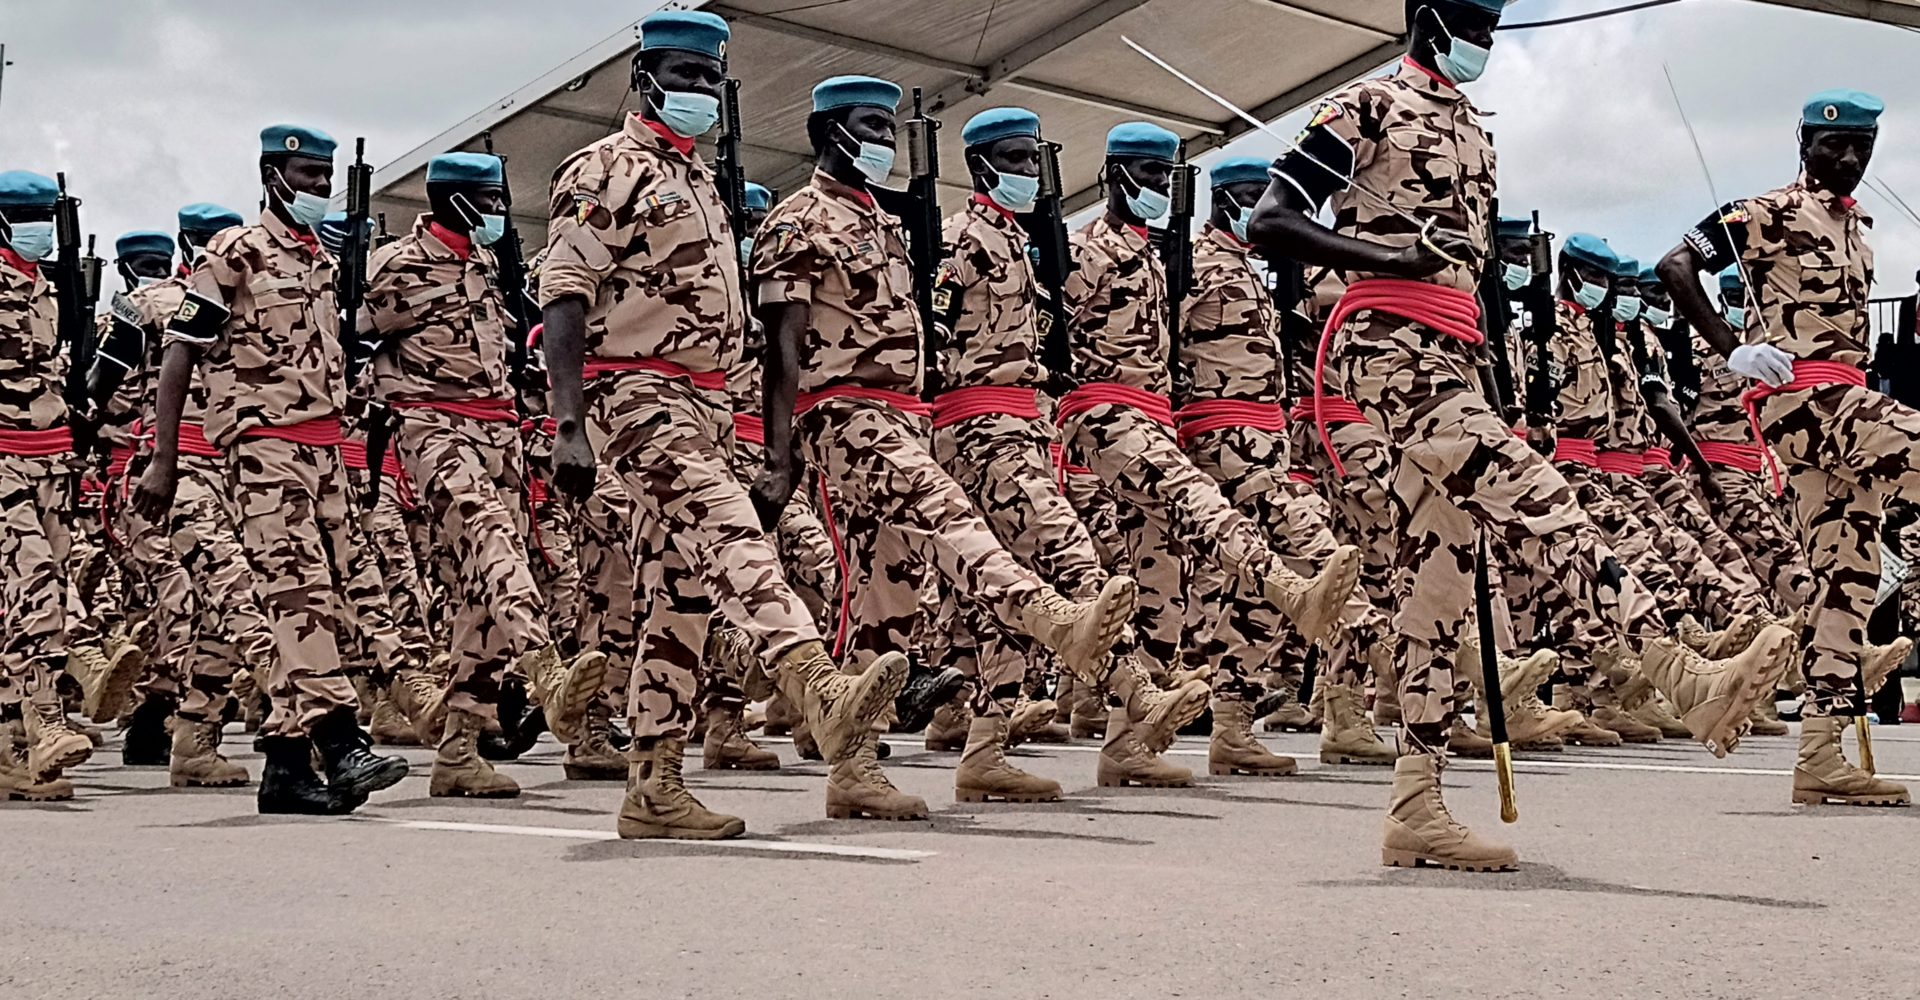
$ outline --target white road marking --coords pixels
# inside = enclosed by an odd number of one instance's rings
[[[888,860],[917,861],[935,856],[937,852],[931,851],[819,843],[732,839],[711,841],[670,841],[677,845],[761,852],[874,858]],[[618,834],[612,831],[575,828],[419,820],[396,820],[378,819],[375,821],[410,829],[432,831],[493,834],[600,841],[618,840]]]

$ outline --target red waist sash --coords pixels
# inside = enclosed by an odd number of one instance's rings
[[[426,409],[453,414],[478,421],[497,422],[510,422],[516,419],[513,401],[508,399],[482,398],[469,398],[449,400],[392,401],[389,405],[396,409]]]
[[[1293,421],[1314,421],[1318,413],[1319,420],[1328,425],[1365,423],[1366,419],[1354,402],[1337,394],[1310,397],[1297,403],[1290,415]]]
[[[1218,430],[1241,427],[1270,432],[1284,431],[1287,421],[1287,413],[1283,404],[1233,399],[1196,400],[1174,414],[1179,439],[1183,446],[1200,435]]]
[[[30,457],[47,457],[67,453],[73,450],[72,428],[63,426],[46,430],[33,431],[0,429],[0,454]]]
[[[1062,422],[1102,405],[1114,404],[1129,407],[1139,411],[1161,424],[1170,427],[1175,423],[1170,399],[1149,391],[1119,383],[1095,382],[1084,384],[1070,391],[1060,402],[1057,419]]]
[[[1599,451],[1597,455],[1598,468],[1610,474],[1636,477],[1642,474],[1644,463],[1643,453],[1616,451]]]
[[[1710,464],[1755,474],[1764,470],[1766,464],[1765,449],[1759,445],[1712,441],[1698,441],[1697,446],[1703,458]]]
[[[894,391],[855,386],[831,386],[814,392],[802,392],[797,395],[794,408],[795,414],[801,414],[830,399],[847,398],[878,402],[907,414],[918,416],[932,416],[933,406],[911,394]]]
[[[317,447],[338,447],[344,439],[342,423],[338,416],[316,418],[287,426],[255,427],[241,432],[240,438],[270,438]]]
[[[733,416],[735,436],[737,440],[757,445],[764,445],[765,441],[764,419],[758,415],[736,412]]]
[[[977,386],[956,389],[941,394],[934,400],[932,407],[934,429],[941,429],[978,416],[1002,415],[1031,420],[1041,418],[1038,402],[1038,390],[1027,387]]]
[[[582,371],[583,378],[590,379],[612,374],[634,371],[647,371],[673,378],[684,378],[697,388],[709,391],[724,391],[726,387],[726,373],[718,371],[712,372],[694,372],[678,364],[661,359],[606,360],[589,358],[584,361]]]
[[[1575,438],[1562,436],[1556,438],[1554,455],[1552,460],[1557,463],[1563,462],[1577,464],[1596,469],[1600,468],[1597,447],[1591,439]]]
[[[1793,366],[1794,380],[1783,386],[1775,387],[1764,384],[1757,385],[1742,395],[1742,402],[1748,413],[1756,444],[1762,446],[1762,451],[1771,475],[1776,494],[1783,492],[1783,485],[1776,457],[1766,448],[1758,414],[1758,406],[1761,401],[1772,396],[1792,392],[1802,392],[1834,384],[1864,387],[1868,384],[1864,369],[1840,363],[1814,360],[1796,360]]]
[[[1291,480],[1299,483],[1312,485],[1315,481],[1315,478],[1312,472],[1304,470],[1295,469],[1290,471],[1288,475]]]
[[[1675,469],[1670,450],[1663,448],[1649,448],[1643,454],[1643,468],[1662,468],[1670,470]]]
[[[1350,317],[1364,311],[1376,311],[1403,318],[1428,327],[1446,336],[1478,347],[1486,339],[1478,327],[1481,307],[1472,293],[1423,282],[1397,279],[1365,279],[1351,284],[1330,314],[1317,350],[1314,368],[1314,389],[1316,406],[1321,407],[1325,396],[1324,367],[1332,336]],[[1320,410],[1316,408],[1315,421],[1318,435],[1337,475],[1344,477],[1344,467],[1333,447],[1326,430],[1327,422]]]

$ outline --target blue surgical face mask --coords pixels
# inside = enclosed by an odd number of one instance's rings
[[[1449,40],[1450,48],[1446,53],[1436,53],[1437,68],[1456,85],[1473,82],[1482,76],[1491,54],[1488,48],[1464,41],[1454,36],[1444,22],[1432,8],[1427,8]]]
[[[695,92],[672,91],[661,89],[663,100],[652,104],[661,122],[681,138],[695,138],[709,132],[718,122],[720,104],[718,98]]]
[[[1508,291],[1517,291],[1523,288],[1531,281],[1532,271],[1530,267],[1509,262],[1503,262],[1503,284]]]
[[[1624,296],[1617,297],[1613,308],[1613,312],[1616,319],[1622,322],[1631,322],[1639,317],[1643,306],[1643,301],[1639,298]]]
[[[1744,307],[1727,307],[1725,317],[1730,326],[1736,331],[1744,331],[1746,324],[1746,311]]]
[[[1605,299],[1608,293],[1608,289],[1604,284],[1583,282],[1575,275],[1572,279],[1574,301],[1584,309],[1590,310],[1601,304]]]
[[[1657,329],[1665,330],[1671,327],[1673,318],[1671,310],[1663,310],[1649,305],[1644,308],[1642,315],[1645,322]]]
[[[269,195],[285,205],[294,223],[304,228],[313,228],[326,218],[329,208],[328,199],[310,193],[294,190],[282,174],[276,169],[275,174],[280,178],[281,182],[292,194],[293,201],[288,202],[269,186]]]
[[[1234,199],[1223,191],[1222,195],[1225,204],[1229,209],[1228,219],[1231,230],[1236,238],[1243,243],[1249,243],[1250,211],[1243,207]]]
[[[12,226],[11,247],[21,258],[29,262],[38,262],[50,256],[54,248],[55,233],[53,221],[17,223]]]
[[[897,150],[876,143],[857,140],[843,127],[837,126],[848,139],[858,143],[858,152],[848,150],[844,145],[840,148],[852,159],[855,166],[870,183],[879,183],[890,177]]]
[[[1138,192],[1126,196],[1128,207],[1137,217],[1148,223],[1162,218],[1167,215],[1171,207],[1171,200],[1168,194],[1155,191],[1138,183],[1125,168],[1121,167],[1121,172]]]
[[[475,244],[481,246],[490,246],[500,240],[505,234],[507,221],[505,216],[500,214],[481,214],[479,224],[468,233]]]
[[[1002,208],[1015,213],[1024,213],[1033,211],[1037,203],[1040,187],[1039,178],[998,172],[998,181],[988,193],[989,197]]]
[[[739,250],[742,263],[746,263],[750,262],[755,240],[751,237],[739,240]]]

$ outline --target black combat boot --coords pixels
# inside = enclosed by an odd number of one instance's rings
[[[312,727],[311,738],[324,760],[329,791],[342,801],[356,800],[350,808],[355,808],[373,792],[389,788],[407,776],[409,767],[405,759],[398,756],[384,756],[373,753],[370,736],[359,727],[353,709],[342,707],[329,713]]]
[[[257,806],[259,814],[318,815],[339,815],[357,807],[358,802],[349,803],[334,796],[312,768],[312,743],[305,737],[264,736],[258,741],[266,758],[257,792]]]
[[[922,731],[929,725],[936,710],[941,706],[951,702],[967,682],[965,675],[957,669],[949,667],[936,670],[923,668],[911,670],[900,693],[895,700],[896,721],[893,729],[897,732],[911,733]]]
[[[168,766],[173,741],[166,725],[177,707],[177,701],[171,695],[147,694],[131,714],[128,727],[125,731],[122,752],[123,765],[131,767],[145,767]]]

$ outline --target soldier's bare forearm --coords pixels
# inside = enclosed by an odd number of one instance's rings
[[[793,447],[792,422],[798,389],[799,371],[797,356],[799,344],[811,320],[809,306],[799,303],[778,303],[761,308],[760,317],[768,334],[762,374],[763,419],[765,432],[765,446],[769,462],[781,468],[787,463]]]
[[[1312,266],[1324,266],[1338,269],[1400,273],[1405,269],[1407,253],[1402,249],[1342,235],[1313,221],[1302,199],[1288,188],[1278,198],[1271,188],[1256,208],[1248,230],[1251,242],[1273,256],[1297,260]]]
[[[548,368],[549,386],[549,404],[557,429],[567,431],[580,426],[583,412],[582,374],[584,361],[585,302],[575,297],[567,297],[547,305],[542,312],[543,329],[542,334]]]
[[[197,361],[196,350],[190,345],[179,341],[166,346],[157,378],[155,412],[156,416],[153,461],[171,468],[177,461],[179,427],[188,386]]]
[[[1699,276],[1707,267],[1694,247],[1683,242],[1663,258],[1656,267],[1656,273],[1668,291],[1677,309],[1723,358],[1739,346],[1739,337],[1710,299],[1701,284]]]
[[[1704,466],[1706,462],[1692,437],[1686,421],[1664,386],[1649,384],[1643,387],[1643,395],[1654,423],[1672,443],[1675,450],[1691,461]]]

